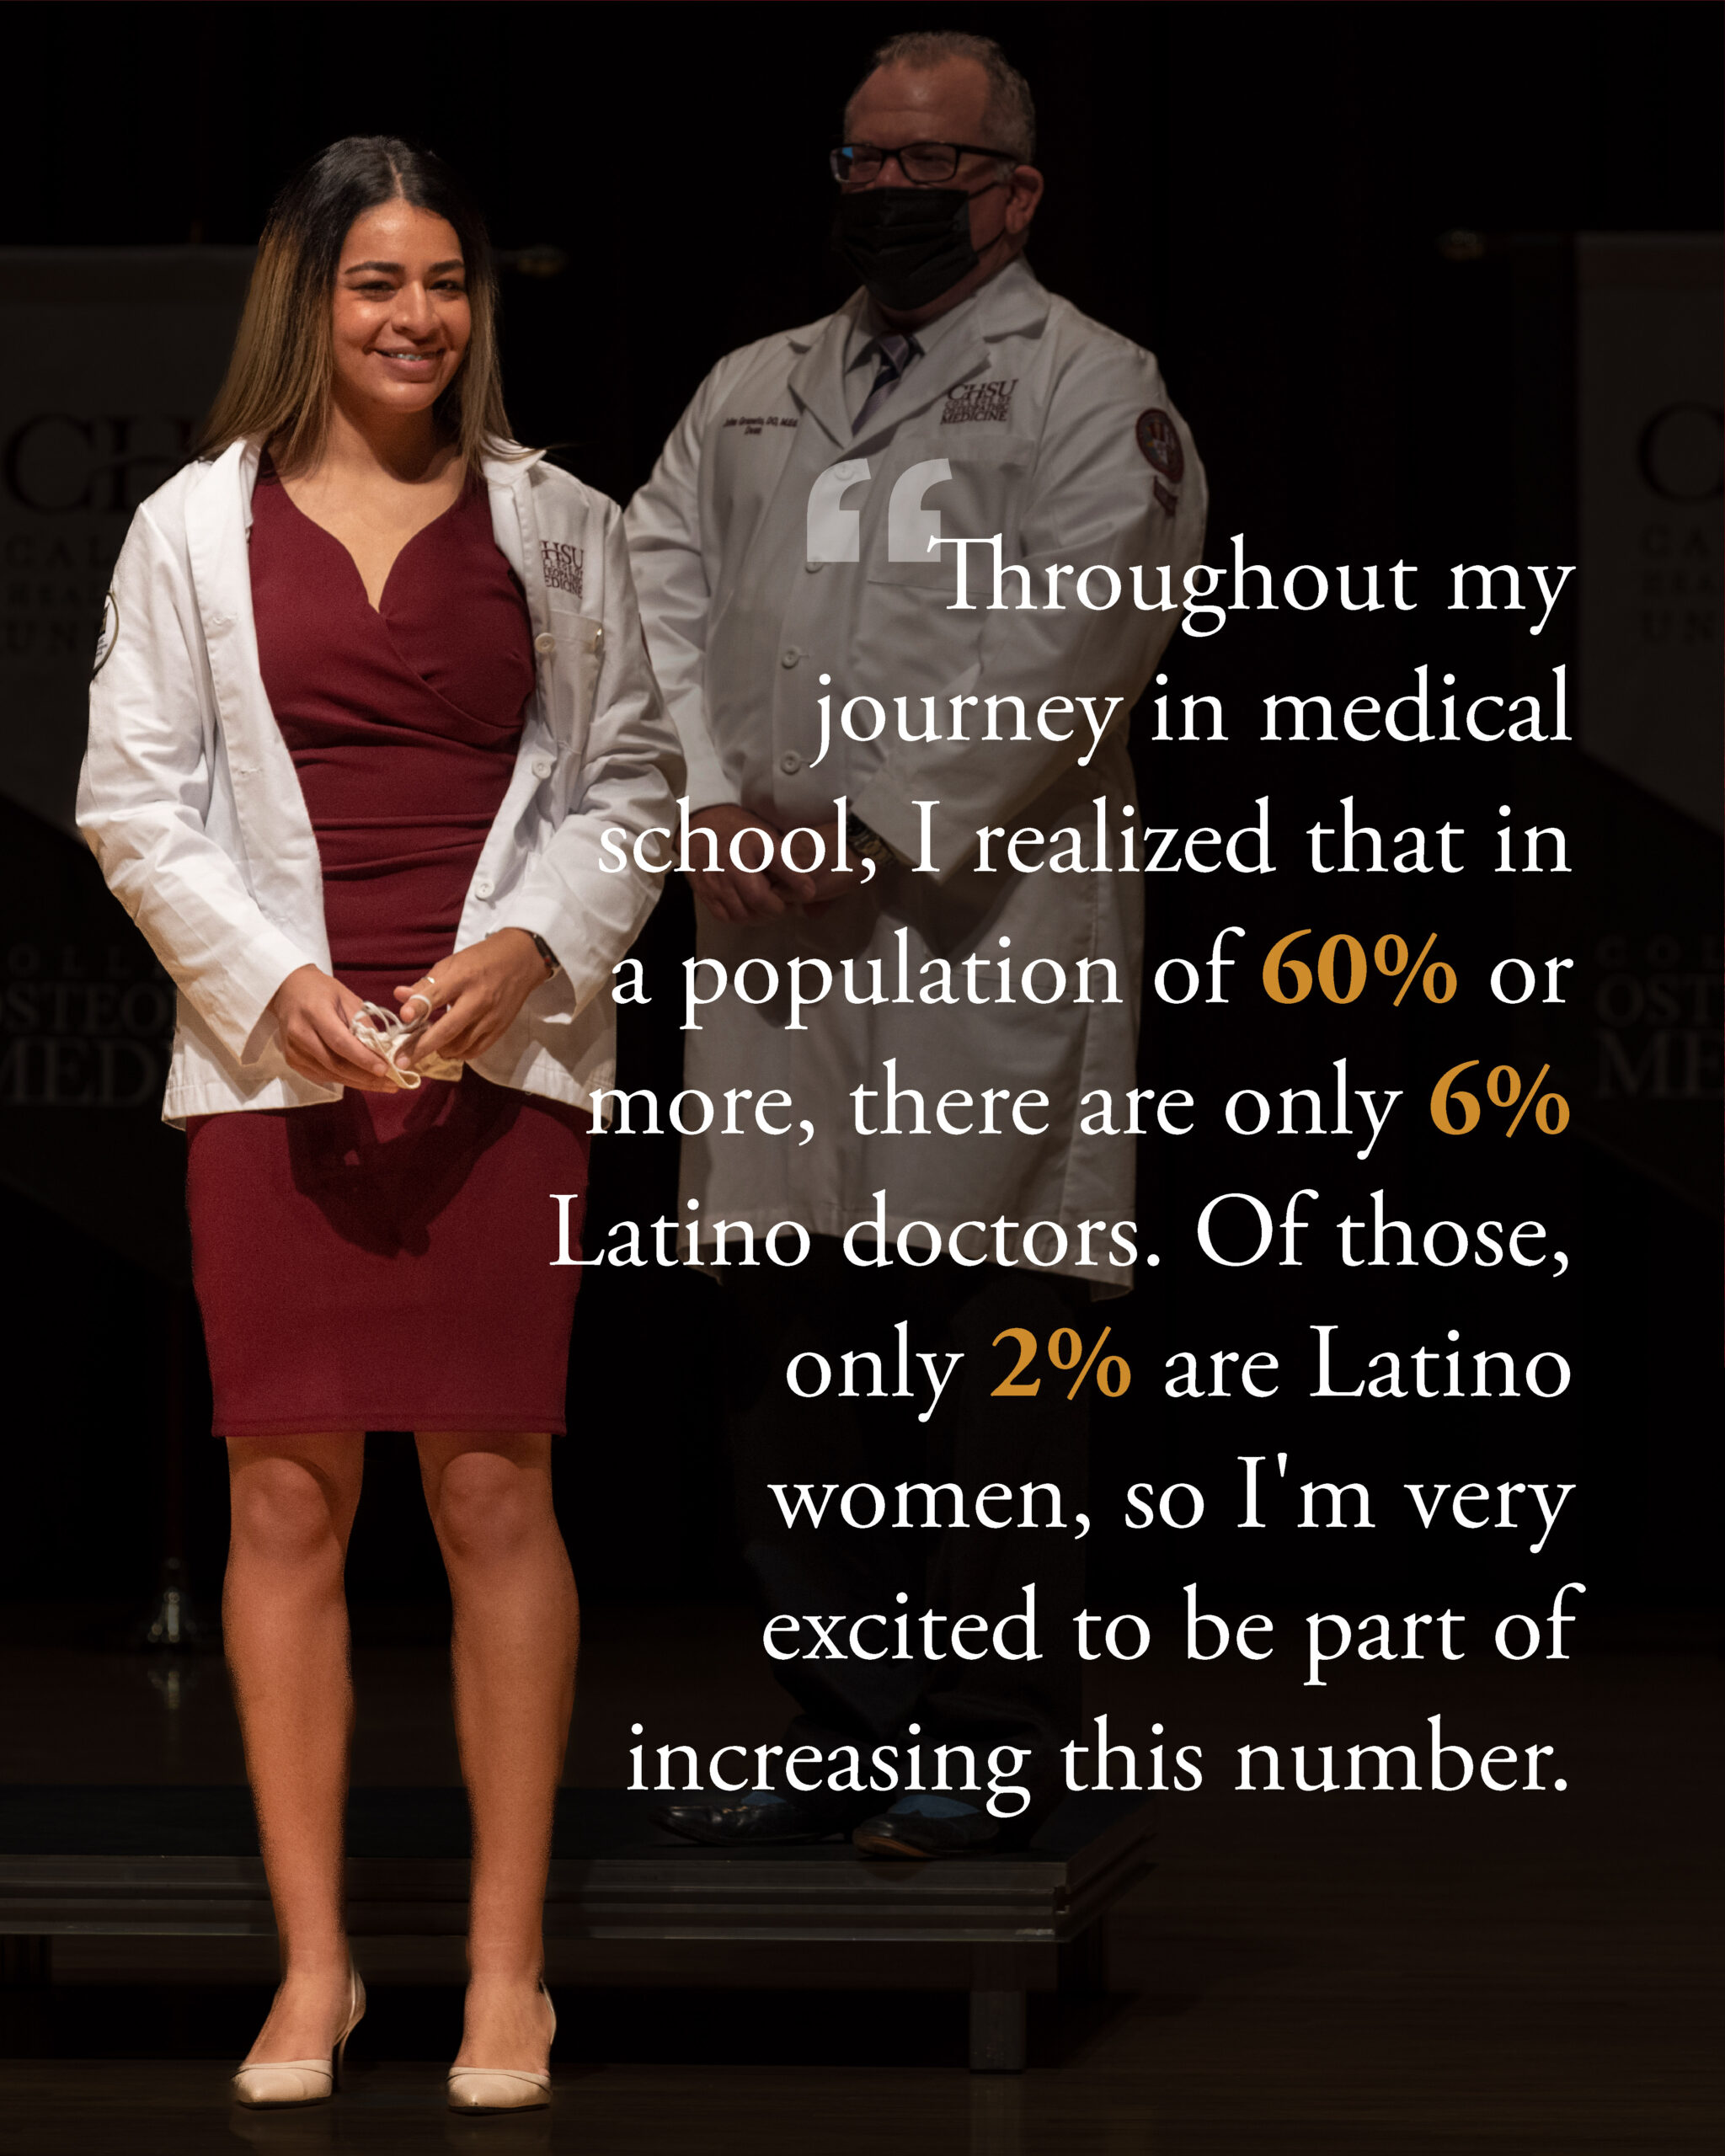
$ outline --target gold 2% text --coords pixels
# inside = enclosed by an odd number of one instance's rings
[[[1127,1391],[1132,1380],[1129,1364],[1118,1353],[1097,1359],[1111,1332],[1111,1326],[1104,1326],[1094,1346],[1087,1353],[1079,1332],[1065,1326],[1049,1333],[1045,1349],[1048,1362],[1059,1372],[1077,1371],[1065,1396],[1071,1402],[1095,1369],[1095,1384],[1106,1398],[1119,1398]],[[1025,1328],[1008,1327],[996,1337],[993,1346],[1009,1341],[1017,1344],[1017,1359],[1010,1374],[993,1389],[992,1396],[1028,1398],[1039,1395],[1041,1377],[1027,1378],[1025,1373],[1033,1366],[1042,1348],[1034,1333]]]

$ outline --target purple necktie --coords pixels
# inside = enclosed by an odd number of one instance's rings
[[[853,424],[853,435],[859,433],[893,390],[917,348],[911,339],[900,334],[885,334],[877,340],[882,355],[880,366],[868,395]]]

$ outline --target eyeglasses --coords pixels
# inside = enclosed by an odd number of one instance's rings
[[[841,184],[868,184],[878,178],[889,161],[896,161],[905,180],[913,184],[941,184],[953,179],[963,155],[975,154],[1013,165],[1018,161],[1010,154],[977,145],[925,141],[911,143],[898,149],[884,149],[868,143],[846,144],[830,152],[830,165],[834,179]]]

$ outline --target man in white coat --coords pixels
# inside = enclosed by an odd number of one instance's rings
[[[685,1083],[722,1103],[710,1132],[683,1144],[685,1221],[802,1222],[815,1240],[801,1269],[725,1267],[733,1350],[729,1425],[750,1561],[775,1611],[911,1614],[914,1654],[783,1659],[777,1671],[803,1708],[772,1786],[668,1808],[667,1823],[711,1841],[782,1838],[853,1827],[863,1848],[931,1854],[1025,1838],[1060,1795],[1058,1746],[1076,1729],[1078,1667],[1069,1641],[1081,1581],[1082,1411],[1054,1385],[995,1401],[1007,1324],[1045,1340],[1088,1295],[1128,1289],[1136,1257],[1132,1110],[1144,905],[1127,719],[1176,623],[1183,575],[1202,551],[1204,477],[1152,356],[1047,292],[1022,257],[1041,191],[1029,89],[989,39],[918,33],[884,46],[845,113],[837,237],[863,286],[834,316],[730,354],[703,382],[626,519],[648,641],[688,762],[688,812],[676,843],[700,905]],[[941,1466],[971,1504],[981,1483],[1053,1480],[1065,1524],[894,1529],[787,1523],[772,1482],[877,1483]],[[908,1748],[919,1734],[994,1763],[891,1803],[857,1762],[880,1739]],[[804,1406],[786,1380],[792,1356],[825,1355],[831,1386]],[[789,1097],[771,1116],[724,1115],[728,1087]],[[883,1385],[842,1378],[846,1350],[880,1357]],[[964,1616],[985,1620],[986,1652],[953,1652]]]

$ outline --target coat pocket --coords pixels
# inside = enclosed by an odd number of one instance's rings
[[[546,707],[555,714],[555,731],[579,751],[590,728],[604,650],[605,632],[601,622],[553,590],[547,594],[552,641],[549,650],[539,650],[542,687],[547,688]]]

